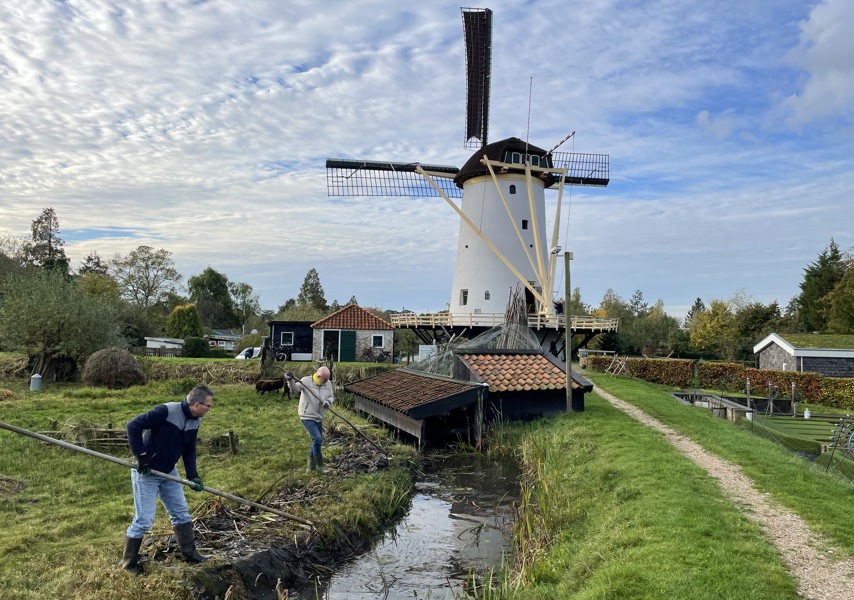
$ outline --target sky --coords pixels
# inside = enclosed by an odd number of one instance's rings
[[[73,269],[93,250],[106,259],[144,245],[168,250],[184,280],[209,266],[258,292],[263,308],[272,310],[297,295],[308,270],[316,268],[327,299],[397,310],[433,311],[448,308],[460,220],[442,198],[327,197],[325,163],[327,157],[462,165],[473,152],[464,149],[465,61],[460,4],[447,2],[255,0],[18,0],[0,3],[0,235],[25,237],[44,207],[54,207]],[[500,0],[478,6],[494,10],[489,141],[517,136],[545,149],[576,132],[559,150],[609,154],[611,178],[608,188],[573,187],[565,189],[560,244],[573,253],[571,284],[595,307],[609,289],[628,301],[636,289],[674,316],[683,316],[696,298],[726,300],[740,293],[758,302],[785,305],[798,293],[804,270],[834,239],[843,251],[854,247],[854,106],[853,0],[600,0]],[[556,192],[547,192],[547,207],[554,207]]]

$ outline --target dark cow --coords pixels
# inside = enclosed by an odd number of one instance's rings
[[[288,385],[284,378],[278,378],[271,380],[260,380],[255,383],[256,392],[262,395],[268,392],[276,392],[281,389],[283,398],[286,394],[289,400],[291,399],[290,390]]]

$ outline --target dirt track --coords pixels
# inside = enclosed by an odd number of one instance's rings
[[[834,548],[821,536],[812,531],[806,522],[798,515],[781,506],[770,494],[757,491],[752,480],[744,475],[739,467],[708,452],[698,444],[635,407],[596,387],[594,391],[613,405],[645,425],[658,431],[680,451],[717,480],[724,494],[738,506],[744,514],[758,523],[765,531],[769,539],[777,548],[788,566],[790,572],[798,581],[799,595],[810,600],[837,600],[854,599],[854,560],[838,549]]]

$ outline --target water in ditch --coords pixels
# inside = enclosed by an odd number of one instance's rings
[[[512,505],[519,500],[519,467],[513,459],[489,459],[482,456],[456,454],[430,457],[423,467],[424,475],[418,479],[409,510],[402,520],[362,555],[340,566],[330,577],[318,580],[316,586],[292,592],[289,598],[301,600],[328,599],[332,600],[381,598],[389,600],[410,599],[450,600],[459,594],[470,572],[482,572],[512,556]]]

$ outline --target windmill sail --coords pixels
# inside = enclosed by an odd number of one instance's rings
[[[462,11],[465,37],[466,55],[467,88],[466,131],[465,148],[479,148],[487,145],[491,72],[492,11],[488,9],[463,8]]]

